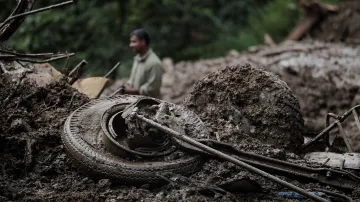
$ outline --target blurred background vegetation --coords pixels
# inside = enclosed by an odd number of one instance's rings
[[[242,51],[252,45],[263,43],[264,34],[268,33],[276,42],[280,42],[296,24],[301,17],[301,11],[296,4],[296,0],[156,0],[82,0],[78,0],[76,4],[27,17],[16,33],[8,42],[15,50],[25,52],[75,52],[76,56],[70,59],[68,65],[69,69],[85,58],[88,62],[89,75],[102,75],[119,61],[123,63],[117,75],[119,77],[128,77],[134,55],[128,47],[129,39],[129,33],[134,29],[142,27],[148,30],[152,38],[152,48],[161,57],[171,57],[174,61],[185,60],[192,60],[222,56],[232,49]],[[1,21],[5,19],[16,5],[16,1],[0,0],[0,7],[4,10],[0,14]],[[61,2],[61,0],[37,0],[35,8],[38,8]],[[53,64],[58,68],[63,68],[64,61]],[[328,3],[337,3],[339,0],[322,0]]]

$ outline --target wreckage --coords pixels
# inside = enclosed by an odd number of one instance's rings
[[[284,161],[249,152],[245,152],[231,144],[211,139],[212,134],[197,115],[188,109],[164,101],[136,96],[123,95],[95,100],[81,107],[69,116],[65,124],[63,138],[69,155],[81,167],[79,171],[88,173],[99,178],[107,178],[126,184],[139,184],[168,182],[163,178],[163,173],[188,175],[193,174],[200,169],[206,157],[215,157],[221,160],[227,160],[239,166],[317,201],[327,201],[296,186],[270,174],[282,175],[305,182],[315,182],[341,189],[351,191],[357,188],[360,181],[360,177],[343,169],[345,168],[360,169],[358,164],[350,166],[351,162],[344,163],[345,167],[331,168],[327,167],[333,161],[331,157],[319,167],[301,165],[306,163],[305,159],[292,164],[291,159]],[[354,108],[333,123],[315,138],[301,146],[305,148],[321,138],[328,138],[327,134],[338,123],[347,117],[358,108]],[[234,73],[240,69],[245,69],[253,74],[257,72],[266,73],[262,70],[254,69],[248,66],[228,67],[222,71],[233,69]],[[316,163],[316,153],[311,153],[306,158],[309,162]],[[268,74],[269,79],[262,77],[262,81],[257,80],[259,86],[261,82],[270,83],[274,76]],[[226,79],[215,76],[215,80],[220,79],[227,84]],[[237,191],[243,190],[245,185],[239,186]],[[270,97],[277,94],[267,95],[267,99],[277,99]],[[230,74],[219,72],[223,75],[236,75],[236,73]],[[267,89],[264,93],[275,89]],[[249,76],[243,76],[246,81]],[[330,149],[332,144],[327,144]]]
[[[117,198],[121,189],[130,195],[159,184],[181,188],[166,188],[155,195],[148,194],[136,197],[160,200],[164,198],[161,194],[182,188],[179,183],[189,182],[184,187],[192,186],[201,191],[186,195],[219,196],[232,198],[233,194],[257,192],[278,201],[284,197],[300,199],[304,196],[319,201],[351,201],[350,195],[356,199],[360,179],[358,175],[359,165],[359,154],[354,152],[342,124],[351,114],[358,126],[357,106],[342,115],[328,114],[325,129],[316,136],[303,138],[305,128],[301,115],[298,101],[286,83],[273,74],[254,65],[232,65],[210,74],[197,82],[181,106],[166,101],[139,96],[117,95],[99,98],[106,83],[108,74],[101,78],[91,79],[80,79],[80,70],[87,63],[83,61],[68,74],[62,74],[46,63],[57,59],[68,58],[72,54],[22,54],[2,47],[2,86],[0,95],[4,97],[1,102],[2,113],[12,112],[2,122],[0,129],[4,156],[0,185],[5,191],[4,199],[21,198],[30,200],[43,199],[64,199],[64,195],[50,194],[52,189],[69,194],[81,187],[78,193],[98,192],[113,193]],[[308,50],[300,49],[275,50],[269,53],[257,52],[265,57],[272,55],[281,55],[272,64],[278,63],[285,52]],[[20,192],[17,196],[11,187],[18,187],[28,190],[21,186],[32,187],[25,195]],[[16,185],[8,184],[16,176],[22,179],[21,175],[27,176]],[[106,179],[110,179],[114,184],[124,184],[128,187],[114,188]],[[25,148],[24,157],[16,153],[13,148]],[[45,102],[41,109],[31,106],[37,102]],[[257,60],[255,56],[253,63],[262,63],[266,64],[267,60]],[[54,120],[50,126],[44,126],[44,120]],[[73,172],[68,165],[74,165],[80,174]],[[29,95],[21,95],[30,89],[37,89]],[[88,86],[99,80],[95,90]],[[206,184],[207,175],[213,175],[212,180]],[[72,161],[67,163],[63,150]],[[14,87],[7,94],[6,85]],[[93,99],[84,98],[77,90]],[[19,161],[8,160],[25,159],[24,165]],[[15,163],[15,168],[10,167],[8,162]],[[236,166],[227,165],[226,161],[232,162]],[[63,171],[57,171],[55,167],[62,167]],[[27,177],[28,169],[33,176]],[[45,65],[37,65],[33,63],[45,63]],[[133,190],[130,185],[137,185]],[[68,179],[75,181],[69,184]],[[315,48],[327,49],[323,46]],[[33,183],[33,179],[41,178]],[[34,190],[42,190],[34,194]],[[254,198],[252,193],[249,200]],[[75,196],[70,200],[77,200]],[[58,139],[61,135],[62,142]]]

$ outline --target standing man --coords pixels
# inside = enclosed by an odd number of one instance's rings
[[[156,98],[160,98],[160,89],[162,81],[162,75],[163,71],[161,62],[157,55],[149,48],[150,42],[150,37],[148,33],[143,29],[138,29],[133,31],[130,35],[130,48],[137,54],[134,61],[130,77],[124,87],[124,94],[143,95],[150,96]]]

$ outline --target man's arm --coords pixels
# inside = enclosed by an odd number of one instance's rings
[[[138,89],[139,93],[139,94],[143,95],[154,96],[156,92],[160,89],[162,81],[162,67],[160,62],[159,64],[155,64],[152,66],[150,68],[148,73],[147,82],[145,83]]]
[[[133,81],[135,76],[135,68],[137,65],[136,61],[135,61],[132,67],[132,68],[129,80],[125,83],[124,88],[124,93],[127,94],[138,95],[139,93],[138,89],[133,88],[131,87],[131,83],[135,82]]]
[[[125,85],[125,92],[124,90],[125,94],[138,95],[139,94],[139,90],[135,88],[132,88],[127,82]]]

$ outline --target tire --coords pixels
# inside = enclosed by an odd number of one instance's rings
[[[166,162],[154,161],[136,162],[130,161],[105,151],[102,140],[104,133],[101,126],[101,119],[103,114],[109,109],[117,105],[128,105],[137,101],[140,96],[128,96],[122,95],[116,97],[93,100],[82,106],[71,114],[67,119],[64,126],[64,132],[62,135],[62,140],[65,146],[65,150],[74,163],[79,166],[79,171],[86,173],[96,178],[110,179],[119,183],[129,185],[135,185],[157,183],[163,181],[159,174],[169,173],[185,175],[189,175],[194,173],[200,169],[203,164],[203,158],[199,155],[190,155],[181,159]]]

